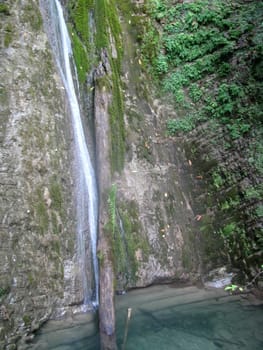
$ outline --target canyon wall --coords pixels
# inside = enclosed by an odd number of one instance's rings
[[[76,243],[74,205],[74,185],[72,171],[71,128],[64,88],[57,72],[48,41],[43,29],[43,24],[38,1],[8,1],[1,4],[1,51],[0,55],[1,65],[1,173],[0,188],[1,192],[0,301],[1,305],[0,322],[0,348],[13,349],[19,340],[22,345],[30,338],[29,334],[34,331],[53,314],[55,309],[59,312],[60,307],[82,302],[83,295],[76,263]]]

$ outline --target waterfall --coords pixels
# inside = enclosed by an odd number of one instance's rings
[[[49,20],[49,31],[51,31],[51,42],[55,55],[60,73],[67,95],[70,106],[74,139],[74,148],[76,165],[77,189],[76,193],[77,201],[76,210],[77,208],[77,224],[78,246],[79,265],[81,270],[84,296],[84,305],[92,304],[97,307],[99,299],[99,288],[98,263],[96,254],[97,238],[98,214],[98,198],[95,174],[90,157],[85,137],[77,94],[78,90],[74,85],[74,77],[76,77],[76,69],[74,63],[71,42],[63,14],[63,10],[59,0],[50,0],[48,4]],[[92,259],[95,285],[92,292],[91,286],[93,278],[87,274],[89,259]],[[90,257],[86,247],[90,244],[91,248],[92,257]]]

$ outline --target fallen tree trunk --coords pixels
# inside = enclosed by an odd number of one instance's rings
[[[99,308],[100,334],[101,350],[117,350],[115,331],[114,287],[114,277],[113,264],[111,258],[111,249],[109,239],[107,235],[106,228],[108,220],[108,195],[111,184],[110,151],[110,135],[109,114],[108,110],[112,100],[112,94],[108,87],[112,85],[107,83],[111,78],[111,70],[106,50],[102,50],[101,61],[95,73],[95,90],[94,105],[95,113],[96,155],[99,191],[99,228],[98,254],[100,265],[100,303]]]

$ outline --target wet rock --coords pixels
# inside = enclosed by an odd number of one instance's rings
[[[6,350],[16,350],[17,348],[16,344],[10,344],[6,346]]]
[[[222,288],[230,284],[231,284],[234,274],[231,272],[227,272],[227,268],[224,266],[219,268],[211,270],[207,276],[205,278],[207,281],[203,284],[207,287],[218,288]]]
[[[1,16],[2,29],[8,26],[12,28],[12,37],[6,45],[0,42],[1,98],[1,111],[5,112],[1,127],[1,135],[0,226],[0,239],[3,243],[0,247],[1,313],[0,320],[2,331],[1,339],[9,339],[7,348],[15,348],[21,336],[36,330],[44,320],[50,317],[52,310],[63,303],[64,283],[63,260],[74,259],[74,253],[63,244],[67,240],[73,247],[75,243],[73,213],[73,200],[71,190],[73,180],[71,171],[70,130],[68,126],[68,114],[64,92],[58,88],[62,84],[58,77],[47,39],[42,24],[38,1],[21,2],[10,2],[10,16]],[[14,333],[19,334],[11,342]]]

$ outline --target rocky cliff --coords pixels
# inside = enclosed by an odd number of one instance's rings
[[[166,124],[168,119],[176,119],[180,113],[172,107],[170,98],[159,94],[149,79],[140,45],[142,32],[135,27],[145,21],[144,1],[136,2],[139,7],[130,7],[133,1],[103,0],[93,1],[64,1],[71,31],[74,57],[78,74],[83,116],[88,124],[95,126],[96,159],[100,194],[100,207],[98,257],[100,265],[100,324],[102,335],[102,348],[115,349],[114,293],[162,282],[196,283],[206,272],[229,261],[229,256],[224,253],[224,239],[216,234],[214,222],[221,220],[214,203],[228,208],[236,199],[236,192],[232,194],[229,188],[211,191],[206,175],[214,180],[216,188],[222,185],[222,175],[215,166],[215,162],[224,164],[237,175],[242,159],[236,152],[228,160],[223,151],[213,149],[206,139],[205,124],[186,136],[171,137],[167,133]],[[1,195],[0,300],[1,304],[0,323],[0,348],[15,349],[17,342],[22,350],[33,333],[41,324],[52,316],[62,315],[69,306],[82,304],[83,294],[76,254],[74,183],[74,165],[72,153],[72,134],[67,102],[63,85],[59,77],[44,28],[38,0],[10,1],[0,3],[1,31],[1,76],[0,93],[2,118],[0,139],[1,143]],[[253,176],[248,176],[237,182],[247,190],[253,180]],[[210,198],[220,192],[220,200]],[[246,161],[245,168],[249,173],[249,165]],[[93,85],[93,71],[96,79]],[[47,14],[42,8],[45,19]],[[225,223],[231,228],[230,221]]]
[[[38,329],[39,325],[49,318],[56,307],[77,302],[82,298],[77,281],[77,273],[73,274],[75,257],[75,238],[73,200],[73,188],[71,142],[71,128],[63,86],[57,73],[46,34],[44,32],[38,1],[6,1],[0,3],[1,31],[1,91],[1,178],[0,183],[1,195],[0,300],[1,304],[0,325],[0,348],[14,349],[17,342],[22,339],[22,343],[27,341],[27,335]]]

